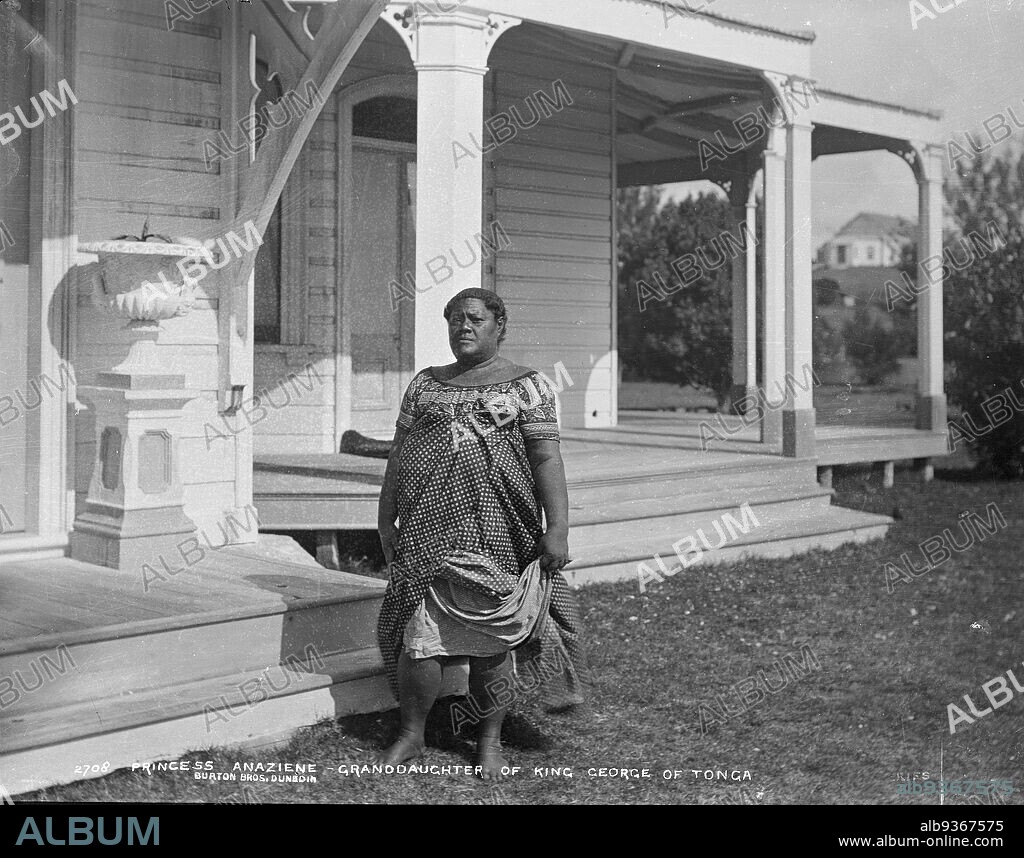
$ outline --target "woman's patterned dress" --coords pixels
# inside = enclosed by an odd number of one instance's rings
[[[397,425],[409,431],[400,454],[397,474],[398,544],[378,623],[378,642],[394,687],[398,657],[404,648],[412,657],[493,655],[515,649],[518,673],[527,665],[547,688],[548,703],[579,703],[585,673],[578,608],[563,575],[533,575],[544,582],[524,593],[521,578],[537,557],[536,542],[543,533],[543,516],[526,452],[526,439],[559,439],[555,399],[547,381],[533,371],[510,381],[478,386],[458,386],[438,381],[429,368],[415,375],[404,396]],[[515,633],[504,623],[487,624],[488,612],[512,598],[523,611]]]

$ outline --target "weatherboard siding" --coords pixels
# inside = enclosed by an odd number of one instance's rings
[[[224,234],[223,186],[220,163],[204,164],[204,141],[215,139],[222,126],[222,27],[216,10],[168,32],[162,3],[125,0],[83,1],[78,10],[75,84],[76,97],[75,226],[80,242],[108,240],[122,235],[139,235],[146,220],[150,231],[172,237],[213,238]],[[217,277],[213,272],[201,283],[205,294],[187,316],[164,321],[158,347],[164,366],[185,374],[185,384],[197,397],[185,407],[180,445],[186,514],[199,524],[209,524],[235,508],[235,465],[237,436],[219,427],[225,437],[216,438],[205,427],[218,425],[217,353],[219,349]],[[93,304],[88,280],[81,276],[73,321],[77,328],[74,365],[83,407],[75,417],[75,493],[81,510],[95,463],[95,419],[87,398],[97,371],[108,371],[128,357],[128,346],[123,330],[125,322]],[[83,265],[96,257],[81,256]]]
[[[529,128],[517,128],[516,136],[492,151],[482,154],[474,146],[472,156],[484,159],[486,191],[485,216],[500,223],[511,244],[485,263],[485,282],[501,294],[510,312],[510,331],[503,350],[509,358],[542,371],[563,388],[558,396],[562,426],[599,426],[612,424],[612,295],[613,247],[612,224],[613,75],[609,70],[543,52],[512,30],[499,41],[491,54],[487,117],[515,108],[526,125],[532,124],[534,114],[526,100],[541,90],[557,103],[555,81],[561,81],[573,104],[539,111],[539,120]],[[557,379],[560,364],[571,380]]]

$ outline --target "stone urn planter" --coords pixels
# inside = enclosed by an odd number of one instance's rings
[[[80,270],[96,306],[125,322],[121,341],[129,353],[119,365],[96,371],[93,382],[79,389],[94,415],[96,455],[86,501],[78,513],[71,539],[72,556],[85,562],[138,571],[173,553],[177,544],[195,532],[195,525],[184,512],[180,441],[186,426],[185,409],[199,393],[187,387],[187,367],[174,343],[157,344],[163,321],[188,314],[195,305],[195,284],[187,278],[179,263],[212,263],[211,251],[198,244],[147,241],[145,228],[141,239],[126,238],[79,244],[79,252],[97,257]]]
[[[89,266],[86,275],[90,284],[93,303],[118,318],[124,319],[131,338],[130,352],[126,361],[116,367],[116,371],[156,370],[156,342],[162,321],[188,314],[194,306],[196,297],[194,285],[188,282],[179,264],[187,261],[208,264],[212,261],[211,251],[202,245],[121,239],[83,243],[78,246],[79,252],[95,254],[99,260]]]
[[[97,254],[98,261],[89,273],[92,284],[94,302],[131,322],[154,323],[188,313],[194,304],[194,288],[188,283],[179,266],[183,260],[211,262],[211,251],[201,245],[181,244],[145,241],[112,240],[79,244],[79,252]]]

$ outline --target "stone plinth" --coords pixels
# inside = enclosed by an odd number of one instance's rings
[[[124,331],[129,353],[125,361],[110,370],[98,372],[92,385],[79,388],[80,397],[95,412],[96,458],[85,507],[76,519],[70,550],[75,559],[121,569],[157,567],[162,557],[170,557],[197,529],[183,511],[183,480],[180,472],[179,441],[184,407],[198,395],[186,388],[185,375],[161,365],[158,343],[163,320],[187,314],[193,307],[192,293],[182,281],[177,264],[179,259],[199,259],[206,255],[202,248],[135,242],[104,242],[79,248],[99,255],[99,262],[90,272],[95,303],[127,321]]]

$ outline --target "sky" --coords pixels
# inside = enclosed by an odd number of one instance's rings
[[[812,30],[817,36],[811,47],[812,75],[820,87],[888,102],[941,111],[943,139],[965,145],[964,130],[970,131],[976,140],[985,119],[1010,108],[1018,118],[1024,118],[1024,0],[919,0],[934,17],[918,16],[914,29],[910,0],[707,0],[707,11],[780,28]],[[861,210],[898,215],[917,221],[917,189],[909,167],[895,156],[884,152],[821,156],[812,164],[814,239],[815,248]],[[1014,135],[991,149],[993,155],[1024,148],[1024,131],[1010,124]],[[706,182],[667,186],[669,196],[684,195],[690,189],[707,188]]]

